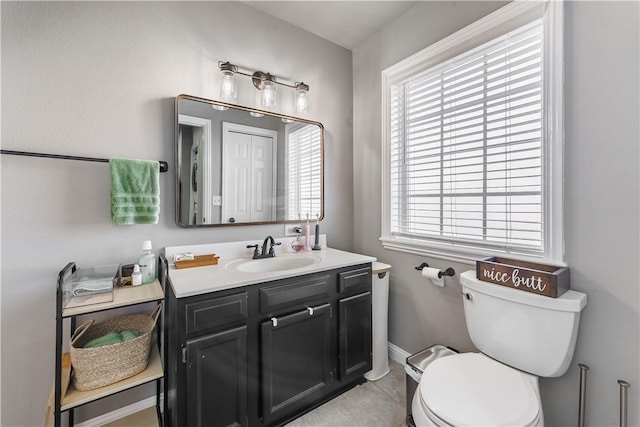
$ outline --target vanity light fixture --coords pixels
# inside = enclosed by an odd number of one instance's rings
[[[221,74],[220,95],[221,100],[228,102],[235,102],[237,95],[237,90],[236,75],[244,75],[252,78],[253,85],[261,92],[260,101],[260,107],[267,109],[273,109],[277,106],[276,84],[295,89],[294,101],[294,105],[296,113],[308,113],[309,109],[308,100],[308,96],[309,86],[303,82],[296,82],[293,84],[278,81],[277,77],[271,74],[260,71],[241,71],[237,66],[226,61],[219,61],[218,64]]]

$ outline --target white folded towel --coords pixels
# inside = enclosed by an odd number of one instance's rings
[[[92,280],[84,283],[80,282],[73,288],[72,293],[73,296],[80,296],[96,294],[110,292],[113,290],[113,283],[111,279],[106,279],[104,280]]]

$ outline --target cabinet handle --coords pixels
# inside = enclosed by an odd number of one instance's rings
[[[313,316],[314,312],[314,308],[310,307],[305,308],[308,310],[310,316]]]
[[[271,319],[273,327],[277,327],[278,321],[276,317],[271,317]]]

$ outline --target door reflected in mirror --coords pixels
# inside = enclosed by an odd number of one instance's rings
[[[187,95],[181,95],[176,98],[176,223],[182,227],[221,226],[244,224],[291,223],[323,217],[323,173],[324,129],[321,123]]]

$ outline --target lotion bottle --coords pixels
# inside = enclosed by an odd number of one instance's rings
[[[140,270],[140,266],[137,264],[135,264],[133,269],[132,278],[132,286],[142,285],[142,274]]]
[[[147,284],[152,283],[156,278],[156,262],[155,255],[151,251],[152,245],[150,240],[145,240],[142,247],[143,253],[139,260],[139,264],[142,276],[142,283]]]

